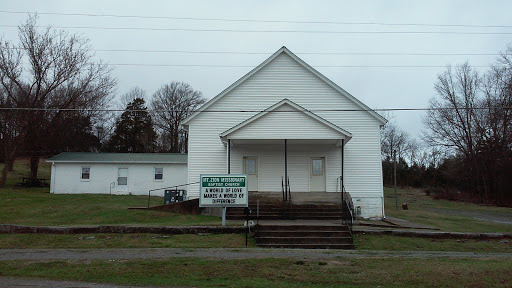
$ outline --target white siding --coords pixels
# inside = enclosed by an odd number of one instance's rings
[[[80,194],[84,193],[99,194],[110,194],[110,183],[116,183],[111,194],[121,194],[148,195],[148,190],[183,184],[187,182],[187,164],[118,164],[96,163],[91,164],[67,163],[55,163],[52,168],[51,192],[59,194]],[[128,168],[128,192],[118,192],[117,185],[118,168]],[[90,179],[87,181],[81,180],[81,167],[90,167]],[[154,167],[163,168],[163,180],[154,180]],[[159,196],[163,196],[164,190],[152,192],[152,195]]]
[[[207,110],[235,111],[244,110],[263,110],[286,98],[292,101],[351,133],[353,138],[345,146],[345,188],[354,198],[361,197],[359,202],[380,200],[383,194],[380,153],[380,122],[367,111],[317,111],[328,109],[361,109],[358,105],[348,99],[283,52],[271,62],[227,94],[211,105]],[[189,182],[197,182],[201,173],[226,173],[226,148],[219,139],[219,134],[251,117],[256,113],[231,112],[229,113],[201,113],[189,123]],[[334,153],[326,159],[328,172],[333,176],[339,176],[339,168],[329,165],[338,161],[335,157],[340,153]],[[276,167],[272,168],[260,166],[260,171],[280,168],[279,155],[283,150],[276,148],[272,157]],[[375,209],[362,209],[362,217],[369,217],[383,215]],[[189,196],[198,197],[198,185],[191,187]],[[327,190],[332,191],[332,182],[337,181],[329,176]],[[317,130],[304,130],[305,140]],[[233,168],[241,164],[240,158],[232,160]],[[255,130],[255,139],[260,133]],[[276,131],[277,135],[286,131]],[[280,178],[283,173],[276,174]],[[300,161],[298,158],[291,161]],[[290,163],[290,169],[294,166]]]
[[[294,108],[287,104],[284,104],[271,112],[266,114],[260,118],[250,123],[229,135],[230,139],[254,139],[255,135],[259,139],[305,139],[304,131],[314,131],[313,135],[308,135],[309,138],[314,137],[317,139],[340,139],[344,137],[337,131],[329,127],[317,120]]]

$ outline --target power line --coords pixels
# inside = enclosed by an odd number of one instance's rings
[[[433,111],[456,110],[489,110],[496,109],[511,110],[512,106],[504,106],[502,107],[456,107],[458,108],[450,107],[431,107],[427,108],[423,107],[415,108],[387,108],[365,109],[360,108],[352,109],[315,109],[285,110],[273,110],[271,111],[263,110],[209,110],[192,112],[188,110],[181,110],[139,109],[91,109],[69,108],[41,108],[19,107],[0,107],[0,111],[26,111],[67,112],[174,112],[209,113],[259,113],[263,112],[270,113],[286,113],[309,112],[368,112],[372,111],[379,112],[406,111]]]
[[[298,52],[295,54],[310,55],[358,55],[367,56],[371,55],[384,56],[498,56],[502,54],[496,53],[411,53],[389,52]],[[175,50],[155,50],[133,49],[95,49],[95,51],[106,52],[129,52],[152,53],[165,53],[198,54],[228,54],[251,55],[268,55],[271,53],[265,52],[250,52],[228,51],[197,51]]]
[[[498,56],[502,54],[498,53],[420,53],[398,52],[348,52],[298,52],[295,54],[310,55],[354,55],[369,56],[373,55],[380,56]],[[205,50],[201,51],[179,50],[165,50],[143,49],[93,49],[97,52],[120,52],[153,53],[164,53],[187,54],[217,54],[240,55],[269,55],[273,52],[253,52],[231,51],[211,51]],[[23,50],[25,48],[19,47],[9,47],[5,49]]]
[[[109,66],[116,66],[127,67],[131,66],[138,67],[178,67],[201,68],[254,68],[256,65],[231,65],[209,64],[167,64],[137,63],[102,63]],[[450,65],[314,65],[315,68],[445,68]],[[487,68],[494,67],[491,65],[471,65],[471,67],[476,68]],[[27,64],[22,62],[21,62],[21,64]]]
[[[440,27],[453,27],[476,28],[512,28],[512,25],[488,25],[466,24],[443,24],[421,23],[398,23],[376,22],[357,22],[335,21],[305,21],[283,20],[247,19],[212,18],[188,17],[155,16],[130,15],[108,14],[80,13],[69,13],[47,12],[14,11],[0,10],[0,13],[15,14],[33,14],[46,15],[69,16],[105,17],[116,18],[129,18],[152,19],[180,20],[199,21],[237,22],[258,23],[277,23],[300,24],[323,24],[346,25],[363,25],[386,26],[397,26]]]
[[[166,31],[189,32],[217,32],[240,33],[295,33],[318,34],[399,34],[404,35],[408,34],[412,35],[439,34],[462,35],[512,35],[512,32],[473,32],[451,31],[340,31],[318,30],[257,30],[235,29],[205,29],[183,28],[160,28],[138,27],[117,27],[95,26],[52,26],[53,28],[64,29],[85,29],[108,30],[132,30],[155,31]],[[1,24],[0,27],[17,28],[19,27],[16,25],[9,25]],[[47,26],[34,26],[40,28],[44,28]]]
[[[154,64],[132,63],[113,63],[107,65],[116,66],[126,66],[149,67],[190,67],[213,68],[254,68],[254,65],[222,65],[194,64]],[[314,65],[315,68],[446,68],[448,65]],[[486,68],[493,67],[490,65],[473,65],[470,67],[479,68]]]

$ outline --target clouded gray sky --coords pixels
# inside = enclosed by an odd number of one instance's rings
[[[97,57],[113,64],[243,66],[247,67],[149,66],[115,65],[114,75],[119,81],[117,93],[121,95],[137,85],[151,95],[162,85],[171,81],[186,81],[210,99],[263,61],[282,46],[286,46],[298,56],[371,108],[419,108],[428,106],[428,101],[434,94],[433,86],[437,75],[445,70],[445,66],[469,61],[471,65],[488,66],[498,55],[402,55],[407,54],[497,54],[512,42],[512,34],[512,1],[267,1],[68,1],[10,1],[0,0],[0,34],[6,40],[17,41],[17,29],[6,25],[18,25],[27,19],[27,13],[8,13],[4,12],[39,12],[39,24],[60,27],[78,27],[65,30],[81,33],[90,40]],[[421,117],[425,112],[393,112],[394,122],[414,136],[423,128]],[[165,50],[195,52],[232,52],[228,53],[192,53],[99,51],[112,49],[137,50]],[[45,13],[110,15],[143,17],[116,17],[51,15]],[[440,26],[355,24],[371,22],[393,24],[432,24]],[[441,66],[435,67],[329,67],[324,66]],[[368,55],[363,53],[395,53],[401,55]],[[116,27],[145,29],[104,29]],[[442,26],[452,24],[470,25],[474,26]],[[510,27],[473,27],[490,25]],[[388,33],[413,31],[422,33]],[[246,32],[247,30],[268,31],[264,32]],[[255,21],[229,21],[225,20],[259,20]],[[285,30],[294,32],[268,32]],[[300,23],[296,22],[324,22],[320,23]],[[318,31],[309,34],[302,31]],[[349,53],[343,55],[327,53]]]

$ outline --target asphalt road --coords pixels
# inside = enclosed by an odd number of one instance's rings
[[[121,288],[144,287],[151,287],[149,286],[124,286],[109,284],[90,283],[86,282],[74,281],[48,280],[22,278],[0,277],[0,287],[27,288],[40,288],[44,287],[67,288]]]

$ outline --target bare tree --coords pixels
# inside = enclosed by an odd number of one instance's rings
[[[19,112],[14,110],[4,110],[0,112],[0,141],[1,153],[0,151],[1,158],[4,164],[0,181],[0,186],[4,186],[6,182],[8,171],[12,170],[18,148],[20,146],[19,127],[20,126],[18,122],[21,118],[19,116]],[[13,107],[12,102],[7,96],[7,94],[4,88],[0,86],[0,108],[7,108]]]
[[[476,153],[479,136],[479,131],[477,122],[478,116],[476,113],[479,103],[478,98],[482,82],[480,75],[467,63],[456,66],[454,70],[450,67],[443,73],[438,76],[438,80],[434,87],[439,97],[431,99],[430,104],[430,108],[424,121],[428,130],[424,132],[423,136],[426,142],[434,146],[441,146],[448,150],[463,156],[470,174],[475,176],[471,178],[474,183],[468,183],[467,189],[476,194],[479,185],[481,173],[477,161]]]
[[[413,138],[411,138],[407,143],[407,148],[406,148],[409,159],[410,165],[418,164],[420,155],[421,155],[422,146],[420,142]]]
[[[439,98],[432,98],[430,102],[430,108],[424,121],[428,129],[423,135],[426,142],[432,145],[455,149],[469,159],[474,155],[475,145],[475,135],[477,131],[475,120],[475,108],[477,105],[477,97],[481,84],[481,79],[478,73],[467,63],[457,66],[454,71],[450,66],[443,74],[438,75],[438,81],[434,86]]]
[[[162,135],[170,138],[170,152],[187,152],[187,147],[188,135],[182,126],[183,121],[194,111],[207,101],[203,98],[202,93],[193,89],[189,84],[182,82],[172,82],[163,86],[154,93],[151,105],[153,112],[153,118],[155,123]]]
[[[479,138],[477,143],[478,155],[478,163],[483,171],[483,185],[486,200],[492,195],[499,205],[503,202],[505,191],[509,191],[509,188],[501,187],[502,179],[510,176],[503,170],[503,166],[509,166],[512,162],[512,123],[512,84],[512,62],[510,58],[512,54],[512,47],[509,46],[507,52],[503,53],[497,64],[492,66],[491,70],[484,76],[483,87],[483,99],[480,100],[482,109],[477,111],[478,120],[477,125]]]
[[[406,132],[402,130],[394,123],[390,121],[384,127],[381,131],[381,152],[384,160],[392,161],[394,151],[396,151],[398,158],[403,158],[405,154],[409,148],[409,136]]]
[[[122,95],[120,101],[121,108],[124,109],[137,98],[144,99],[144,101],[147,101],[146,96],[146,91],[138,87],[134,87],[128,92]]]
[[[45,138],[49,129],[55,129],[54,125],[60,117],[65,117],[67,109],[83,109],[82,116],[93,117],[102,114],[93,110],[98,107],[104,107],[110,100],[117,81],[110,76],[111,69],[101,62],[93,62],[93,54],[88,40],[79,35],[56,30],[49,27],[41,31],[37,29],[37,16],[29,16],[28,20],[19,27],[19,44],[14,44],[8,41],[0,41],[0,81],[13,108],[32,109],[23,111],[21,116],[19,132],[24,141],[24,149],[31,157],[31,169],[30,178],[37,178],[39,159],[47,148]]]

